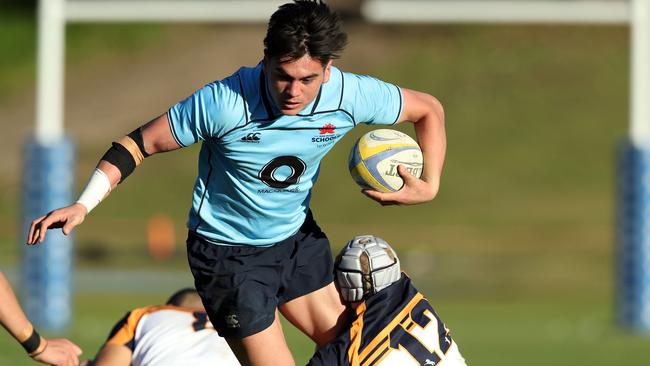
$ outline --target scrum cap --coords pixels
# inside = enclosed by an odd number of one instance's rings
[[[355,236],[349,241],[336,258],[335,266],[336,278],[341,293],[344,300],[352,302],[361,301],[369,295],[375,294],[398,280],[401,275],[399,259],[387,242],[380,238],[371,235]]]

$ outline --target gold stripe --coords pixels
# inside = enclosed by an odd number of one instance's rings
[[[363,351],[360,356],[361,359],[364,359],[385,337],[389,335],[390,331],[397,326],[404,317],[408,314],[410,319],[410,312],[415,305],[423,298],[423,295],[418,292],[413,298],[393,319],[373,340]]]
[[[366,303],[362,302],[356,309],[357,319],[352,323],[350,331],[350,339],[351,343],[350,347],[348,351],[348,357],[351,366],[360,366],[360,359],[358,356],[362,335],[363,325],[363,318],[362,314],[366,311]]]
[[[375,155],[385,151],[402,148],[408,147],[415,148],[419,149],[419,145],[412,143],[392,143],[389,148],[388,146],[383,144],[375,146],[370,146],[364,143],[359,146],[359,151],[362,159],[365,160]]]
[[[391,350],[389,350],[383,354],[380,358],[376,359],[375,364],[381,364],[381,363],[391,352]]]
[[[130,152],[133,157],[135,161],[136,167],[140,165],[144,159],[144,157],[139,147],[135,141],[128,136],[124,136],[117,142],[126,148]]]
[[[382,355],[382,359],[390,352],[389,347],[390,349],[390,339],[386,337],[386,341],[382,342],[379,346],[361,366],[366,366],[375,363],[378,356],[384,352],[384,355]]]

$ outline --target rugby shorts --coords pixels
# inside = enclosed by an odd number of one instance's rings
[[[187,252],[189,265],[195,280],[195,285],[211,321],[220,336],[224,337],[241,338],[255,334],[267,328],[273,323],[277,307],[289,301],[324,287],[333,281],[333,260],[329,242],[326,236],[314,221],[312,214],[308,212],[305,222],[294,235],[271,246],[261,247],[243,245],[235,246],[217,245],[209,243],[194,232],[189,232],[187,242]]]

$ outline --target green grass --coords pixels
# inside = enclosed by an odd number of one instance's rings
[[[429,296],[437,311],[450,329],[469,365],[547,365],[550,361],[557,365],[599,365],[622,364],[633,366],[647,365],[650,360],[648,352],[649,341],[634,334],[624,332],[614,326],[611,316],[611,304],[601,298],[588,295],[580,299],[571,296],[561,299],[542,297],[524,299],[515,297],[498,299],[480,299],[480,306],[475,302],[439,299],[434,296]],[[106,337],[112,327],[130,308],[164,301],[167,295],[137,295],[121,296],[80,294],[76,296],[75,321],[67,336],[76,341],[84,351],[84,357],[92,357]],[[31,365],[18,344],[5,333],[0,335],[0,364],[15,365]],[[285,331],[298,365],[305,364],[314,348],[311,342],[285,322]]]
[[[350,63],[352,71],[366,72],[405,86],[430,92],[443,102],[447,117],[448,151],[440,194],[432,203],[410,207],[381,207],[360,194],[347,173],[347,153],[355,138],[369,129],[362,126],[348,135],[322,163],[322,173],[312,199],[312,209],[336,250],[353,235],[367,233],[380,235],[396,246],[405,267],[448,324],[470,364],[487,365],[645,365],[650,363],[650,339],[620,330],[614,320],[615,180],[616,150],[626,133],[628,116],[628,31],[621,27],[432,26],[386,27],[351,34],[351,45],[344,58],[365,58]],[[82,267],[187,269],[183,251],[184,225],[196,168],[197,146],[183,151],[151,158],[94,212],[77,232],[77,264]],[[149,296],[92,296],[81,294],[76,298],[75,323],[70,336],[93,353],[114,321],[128,308],[162,300]],[[0,264],[9,266],[17,260],[16,209],[18,188],[15,177],[0,177],[0,215]],[[148,217],[163,212],[176,222],[179,250],[170,262],[157,262],[145,256],[143,227]],[[81,186],[105,147],[80,144],[77,183]],[[313,347],[288,327],[287,334],[299,364],[308,359]],[[0,364],[21,364],[22,356],[12,342],[1,341]],[[386,57],[355,54],[354,48],[376,43]],[[106,29],[97,28],[97,37],[104,38]],[[412,134],[411,126],[399,127]]]

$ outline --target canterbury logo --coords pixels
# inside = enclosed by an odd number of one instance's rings
[[[257,132],[253,133],[249,133],[245,136],[242,137],[240,141],[247,142],[259,142],[261,138],[261,136],[260,138],[261,133]]]
[[[239,328],[240,326],[238,318],[236,314],[228,314],[230,315],[226,315],[224,319],[226,324],[229,328]]]

